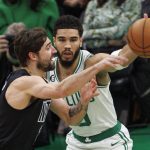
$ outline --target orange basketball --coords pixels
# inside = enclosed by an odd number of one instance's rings
[[[140,19],[133,23],[131,27],[129,28],[127,36],[127,40],[128,44],[130,47],[138,56],[146,58],[150,58],[150,18],[143,18],[141,19]]]

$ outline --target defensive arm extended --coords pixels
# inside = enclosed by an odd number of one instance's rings
[[[97,75],[97,81],[99,85],[106,85],[108,83],[109,79],[109,77],[108,72],[114,72],[118,70],[120,70],[126,67],[131,63],[137,58],[137,55],[132,51],[128,45],[125,45],[122,49],[114,51],[112,54],[112,55],[117,56],[122,56],[126,58],[127,58],[127,62],[126,60],[122,65],[119,64],[114,67],[115,68],[110,68],[110,70],[108,70],[106,71],[107,70],[100,71]],[[111,55],[104,53],[98,53],[91,57],[87,60],[85,65],[86,67],[87,68],[93,65],[98,62],[103,60],[105,58]]]

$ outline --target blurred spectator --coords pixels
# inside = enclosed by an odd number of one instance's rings
[[[24,23],[27,28],[38,27],[44,27],[47,31],[49,37],[52,41],[52,36],[53,26],[55,22],[55,21],[59,16],[57,5],[55,1],[56,0],[51,0],[47,1],[43,0],[0,0],[0,51],[0,66],[1,70],[0,81],[0,90],[1,88],[3,83],[8,74],[11,72],[14,65],[18,64],[18,62],[16,62],[16,59],[12,59],[14,58],[10,56],[8,52],[10,48],[8,48],[11,40],[13,39],[12,35],[17,33],[20,29],[19,23],[18,25],[14,25],[15,22],[20,22]],[[8,36],[7,37],[3,34],[8,34]],[[12,47],[10,52],[13,52]],[[8,31],[7,29],[8,25],[9,27]],[[13,24],[12,26],[10,25]]]
[[[9,25],[15,22],[23,22],[26,26],[27,28],[38,27],[44,27],[47,31],[49,37],[52,41],[52,36],[53,26],[56,20],[59,16],[59,13],[57,5],[55,1],[56,0],[0,0],[0,34],[3,34],[5,31],[8,25]]]
[[[118,48],[122,47],[125,43],[125,35],[128,30],[128,28],[136,19],[140,17],[141,7],[141,0],[91,0],[88,4],[85,12],[83,25],[84,29],[83,37],[84,41],[84,43],[89,50],[94,53],[100,52],[104,51],[105,52],[111,53],[113,51],[113,47],[118,47]]]
[[[0,73],[1,71],[0,76],[0,91],[2,87],[8,74],[19,67],[19,63],[16,57],[15,56],[14,48],[13,45],[13,41],[16,35],[17,34],[24,29],[25,29],[25,25],[22,23],[14,23],[10,25],[9,25],[7,29],[6,30],[5,34],[0,36]]]
[[[90,0],[60,0],[62,1],[58,0],[57,1],[60,11],[60,14],[63,15],[72,15],[82,19],[82,14],[83,14],[85,9],[87,5]]]
[[[95,54],[100,52],[111,53],[115,50],[120,49],[126,42],[126,34],[130,25],[136,20],[140,18],[141,8],[141,0],[91,0],[88,4],[85,13],[83,24],[84,29],[83,38],[83,47],[87,49],[91,52]],[[132,96],[133,95],[131,87],[131,83],[132,63],[130,66],[118,72],[117,72],[110,74],[111,80],[110,90],[114,100],[114,103],[118,118],[118,120],[125,124],[126,126],[128,123],[128,119],[129,115]]]

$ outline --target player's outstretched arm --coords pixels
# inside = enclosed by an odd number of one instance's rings
[[[127,43],[122,49],[114,51],[112,54],[112,55],[117,56],[122,56],[128,59],[126,60],[128,61],[123,61],[125,62],[121,65],[124,67],[128,66],[128,65],[134,61],[138,56],[138,55],[134,53],[128,45]],[[97,54],[96,54],[91,57],[87,60],[85,65],[86,67],[87,68],[95,64],[109,56],[111,55],[104,53],[99,53]],[[117,68],[115,69],[114,67],[114,71],[113,69],[107,72],[109,72],[116,71],[117,69]]]
[[[78,91],[100,71],[107,71],[114,67],[118,64],[122,64],[127,61],[124,57],[118,57],[120,56],[115,57],[111,56],[107,57],[98,63],[90,67],[79,73],[70,76],[58,83],[53,84],[51,83],[47,84],[41,77],[37,76],[24,76],[17,79],[12,82],[8,88],[6,93],[6,97],[11,106],[15,107],[16,108],[24,108],[29,105],[31,97],[33,97],[43,99],[56,99],[65,97],[72,94],[77,91]]]
[[[109,56],[104,59],[96,64],[88,68],[81,72],[70,76],[61,81],[61,82],[53,84],[51,83],[47,84],[43,84],[38,81],[40,80],[36,80],[34,84],[33,82],[32,84],[33,80],[30,80],[30,86],[31,86],[28,91],[30,95],[37,96],[41,98],[47,99],[50,98],[55,99],[65,97],[72,94],[77,91],[78,91],[89,81],[100,71],[106,71],[106,72],[112,68],[113,68],[118,64],[122,64],[128,60],[123,57],[119,56]]]
[[[118,64],[122,64],[128,60],[123,57],[117,56],[118,57],[112,56],[108,56],[110,57],[107,57],[98,63],[88,68],[81,72],[70,76],[60,82],[54,85],[56,86],[54,87],[42,89],[46,92],[45,93],[44,95],[48,94],[47,97],[56,98],[54,99],[58,98],[65,97],[75,92],[80,90],[85,84],[86,83],[92,79],[99,71],[106,71],[106,72],[112,68],[113,68]],[[59,91],[59,93],[57,92],[56,94],[56,91]],[[50,84],[49,85],[50,87]]]

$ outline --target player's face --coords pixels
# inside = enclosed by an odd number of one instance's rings
[[[65,67],[70,67],[74,62],[78,56],[81,44],[82,44],[82,40],[80,36],[79,35],[79,34],[78,30],[74,29],[58,29],[57,32],[56,36],[54,38],[55,47],[56,47],[59,59],[61,64]]]
[[[56,51],[54,47],[53,47],[51,42],[47,37],[47,39],[41,48],[41,50],[39,52],[38,57],[37,68],[40,69],[45,72],[54,69],[54,64],[52,59],[54,55],[55,52],[56,54]]]

